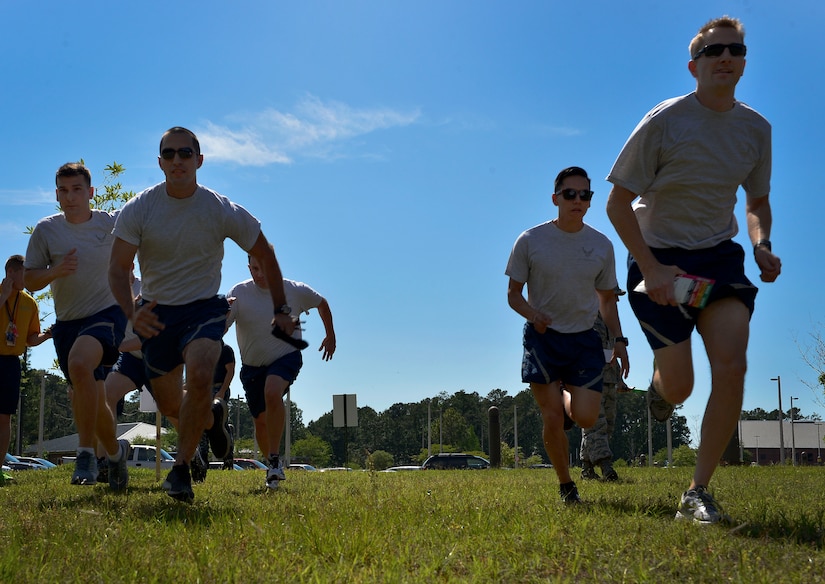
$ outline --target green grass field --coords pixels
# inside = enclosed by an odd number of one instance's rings
[[[181,504],[166,496],[149,470],[132,470],[129,491],[117,495],[104,486],[82,487],[69,485],[71,466],[53,470],[17,472],[16,482],[0,489],[0,582],[341,582],[722,582],[825,582],[825,505],[822,501],[824,468],[720,468],[710,488],[733,520],[733,525],[699,526],[672,520],[680,493],[687,487],[692,469],[622,469],[620,483],[578,482],[585,505],[567,508],[558,502],[556,477],[553,470],[291,473],[279,492],[266,492],[263,471],[210,471],[206,483],[195,486],[195,504]]]

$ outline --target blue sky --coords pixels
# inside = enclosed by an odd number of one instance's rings
[[[335,318],[339,350],[328,364],[315,352],[324,332],[316,312],[307,318],[305,365],[292,393],[307,423],[332,409],[332,394],[356,393],[359,405],[378,409],[447,392],[520,391],[521,319],[506,305],[504,265],[519,232],[556,215],[550,199],[554,175],[573,163],[589,170],[596,193],[587,221],[613,239],[623,282],[625,251],[603,211],[610,185],[603,180],[634,125],[656,102],[693,91],[686,46],[701,24],[724,13],[742,18],[747,29],[748,63],[736,95],[766,116],[774,127],[773,242],[784,268],[778,283],[761,286],[752,325],[745,409],[777,407],[776,376],[781,375],[785,411],[793,395],[804,414],[825,413],[821,391],[811,390],[816,375],[801,356],[822,326],[822,219],[825,205],[816,171],[823,159],[823,63],[825,6],[819,1],[678,3],[646,0],[629,2],[469,2],[405,2],[84,3],[81,7],[60,2],[0,4],[3,21],[0,106],[4,112],[0,231],[5,255],[26,251],[25,227],[55,211],[53,173],[64,162],[84,158],[99,185],[104,167],[115,160],[126,167],[123,188],[139,191],[163,179],[156,162],[158,139],[166,128],[181,124],[199,133],[206,158],[198,179],[247,208],[261,220],[287,277],[305,281],[328,298]],[[653,357],[626,302],[619,309],[630,344],[630,386],[647,387]],[[696,389],[683,410],[695,438],[709,391],[708,365],[698,337],[695,347]],[[223,269],[222,292],[248,277],[245,255],[229,241]],[[50,342],[32,351],[33,365],[48,368],[55,354]],[[758,282],[758,271],[748,253],[748,275]],[[744,224],[742,200],[736,214]],[[736,239],[748,246],[744,230]]]

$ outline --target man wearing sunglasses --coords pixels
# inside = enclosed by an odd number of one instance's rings
[[[510,307],[527,320],[524,327],[522,381],[529,384],[542,416],[544,446],[559,479],[561,500],[566,503],[580,503],[580,498],[568,466],[569,443],[566,432],[574,422],[585,428],[593,426],[599,416],[605,358],[599,333],[593,327],[599,312],[615,342],[613,358],[619,359],[623,376],[628,374],[627,339],[622,336],[617,307],[615,264],[613,246],[607,237],[583,222],[593,195],[587,173],[579,166],[561,170],[555,181],[552,202],[559,209],[557,218],[529,229],[519,236],[512,250],[505,273],[509,278],[507,296]],[[526,283],[528,299],[522,294]]]
[[[746,223],[762,282],[773,282],[780,274],[781,262],[770,250],[771,210],[769,200],[771,165],[771,126],[760,114],[734,97],[735,89],[745,67],[744,28],[739,20],[725,16],[706,23],[690,43],[688,69],[697,82],[695,92],[658,104],[636,127],[620,153],[607,179],[613,184],[606,211],[629,252],[628,286],[630,303],[654,352],[656,367],[648,393],[650,411],[660,422],[668,419],[675,405],[683,402],[692,392],[694,378],[690,338],[695,327],[702,336],[711,369],[712,387],[704,418],[695,471],[688,489],[683,494],[675,517],[705,524],[719,522],[724,516],[706,488],[734,431],[742,404],[749,325],[757,290],[745,275],[743,248],[731,239],[739,232],[734,212],[738,187],[746,192]],[[703,309],[680,304],[675,297],[674,278],[681,273],[704,277],[716,281]],[[634,291],[643,279],[646,293]]]
[[[223,196],[197,183],[196,173],[204,161],[195,133],[181,127],[173,127],[162,135],[158,163],[167,180],[138,194],[123,207],[115,225],[109,268],[109,282],[114,295],[142,341],[144,364],[160,411],[179,420],[179,441],[176,462],[163,485],[170,497],[189,503],[194,499],[189,462],[193,457],[204,430],[208,431],[213,451],[217,458],[224,459],[231,444],[226,428],[227,406],[220,400],[212,400],[212,382],[221,347],[229,305],[225,297],[218,294],[225,239],[230,238],[262,264],[275,309],[272,323],[290,335],[295,327],[285,297],[281,273],[275,254],[261,230],[259,221],[246,210]],[[142,298],[137,306],[133,300],[129,276],[136,253],[139,260],[142,283]],[[186,371],[186,392],[183,388],[183,367]]]

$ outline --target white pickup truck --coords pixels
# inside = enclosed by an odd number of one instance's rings
[[[152,469],[156,468],[156,447],[148,445],[131,445],[127,454],[127,465],[130,467],[138,467]],[[161,468],[170,469],[174,465],[175,459],[165,450],[160,448],[161,458]],[[62,458],[62,463],[74,463],[76,457],[66,456]]]
[[[127,457],[127,465],[131,467],[139,467],[153,469],[156,467],[156,447],[147,445],[131,445]],[[165,450],[160,448],[161,468],[166,468],[170,469],[174,465],[175,459]]]

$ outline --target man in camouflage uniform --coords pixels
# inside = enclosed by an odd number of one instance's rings
[[[583,480],[600,478],[595,469],[598,465],[602,471],[602,479],[606,481],[618,481],[618,475],[612,465],[613,454],[609,444],[609,438],[613,433],[617,409],[617,391],[622,390],[626,391],[626,386],[621,378],[621,371],[618,362],[614,361],[606,364],[603,371],[603,386],[601,406],[597,421],[592,427],[582,430],[581,455],[583,466],[581,476]],[[610,337],[607,328],[599,314],[593,328],[600,334],[604,350],[613,352],[614,339]],[[617,286],[616,290],[617,300],[626,293]]]

